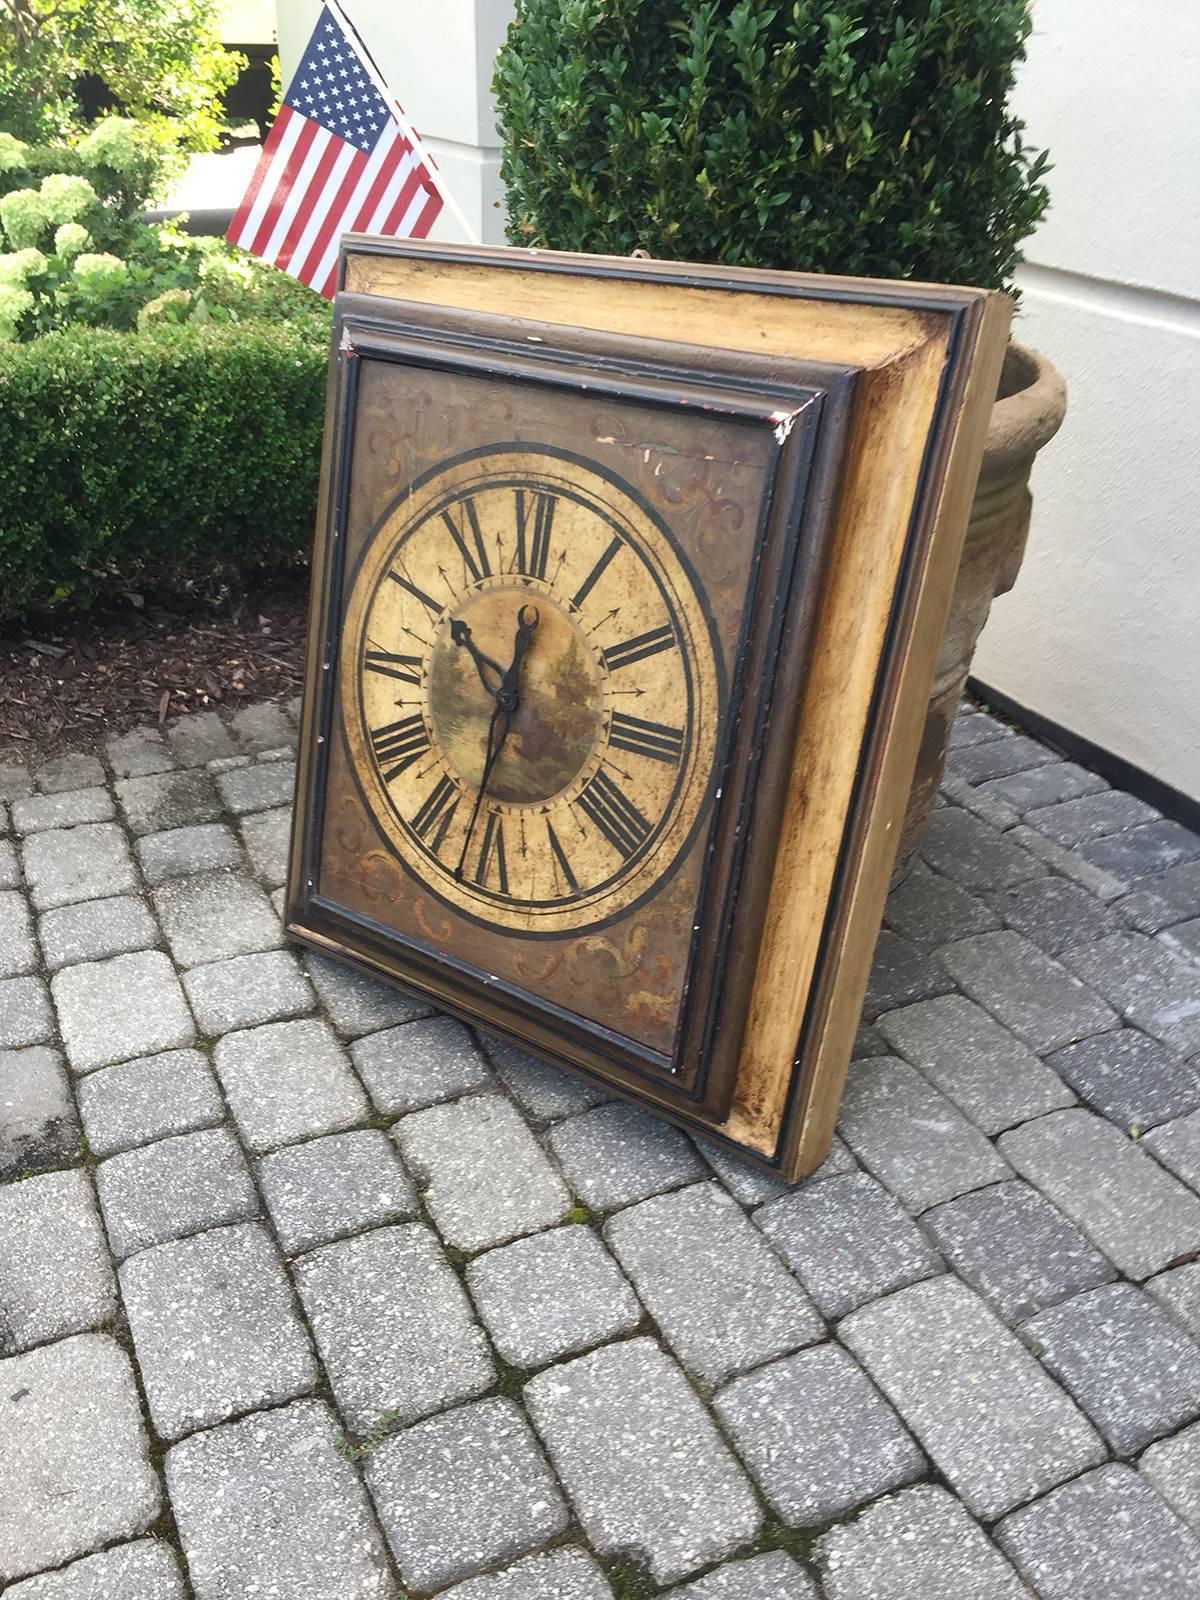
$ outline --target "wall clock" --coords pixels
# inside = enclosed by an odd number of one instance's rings
[[[335,331],[288,919],[291,936],[405,985],[445,1008],[795,1177],[821,1160],[832,1130],[1007,327],[1007,301],[979,292],[351,238],[345,243]]]

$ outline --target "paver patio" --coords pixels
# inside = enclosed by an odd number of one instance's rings
[[[978,709],[966,708],[921,860],[891,898],[834,1150],[817,1175],[792,1188],[367,979],[286,947],[280,922],[296,707],[260,706],[229,720],[205,713],[31,771],[0,756],[0,1583],[6,1600],[391,1600],[434,1593],[467,1600],[949,1600],[1196,1600],[1200,1573],[1200,837]]]

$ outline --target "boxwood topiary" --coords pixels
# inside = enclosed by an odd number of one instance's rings
[[[72,329],[0,348],[0,616],[154,585],[161,586],[295,560],[309,548],[316,495],[328,346],[309,324],[246,323],[149,327],[144,333],[114,333]]]
[[[1000,286],[1009,280],[1024,240],[1047,206],[1047,155],[1030,151],[1006,102],[1030,26],[1026,0],[736,0],[519,0],[495,76],[513,243],[625,255],[639,247],[662,257]]]

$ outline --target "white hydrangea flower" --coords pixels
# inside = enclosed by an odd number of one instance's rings
[[[79,176],[64,174],[50,174],[43,179],[39,192],[45,212],[51,222],[61,224],[74,222],[99,201],[96,191],[87,179]]]
[[[8,132],[0,131],[0,173],[17,170],[24,166],[27,158],[28,149],[27,145]]]
[[[11,283],[0,282],[0,341],[9,342],[15,339],[17,326],[21,318],[34,304],[34,297],[30,291]]]
[[[27,248],[17,252],[6,254],[0,254],[0,283],[24,287],[30,277],[37,275],[46,269],[48,258],[37,248]]]
[[[0,221],[11,245],[16,250],[37,245],[49,229],[49,219],[38,191],[28,188],[11,191],[0,200]]]
[[[126,264],[110,253],[81,253],[75,258],[74,269],[77,277],[96,277],[125,275]]]
[[[143,331],[157,322],[171,319],[171,312],[176,309],[183,315],[191,308],[192,298],[190,291],[183,289],[170,289],[162,293],[143,306],[137,315],[136,324],[139,331]]]
[[[68,261],[74,260],[93,243],[90,233],[78,222],[67,222],[58,227],[54,236],[55,253],[61,258]]]
[[[107,166],[118,172],[127,172],[136,164],[139,153],[132,120],[116,117],[107,117],[98,122],[79,144],[78,151],[87,163]]]

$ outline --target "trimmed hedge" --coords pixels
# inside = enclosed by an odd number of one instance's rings
[[[328,349],[310,325],[236,324],[169,326],[132,334],[69,330],[0,348],[0,614],[8,615],[160,585],[178,586],[226,572],[285,563],[308,551],[315,511]]]

